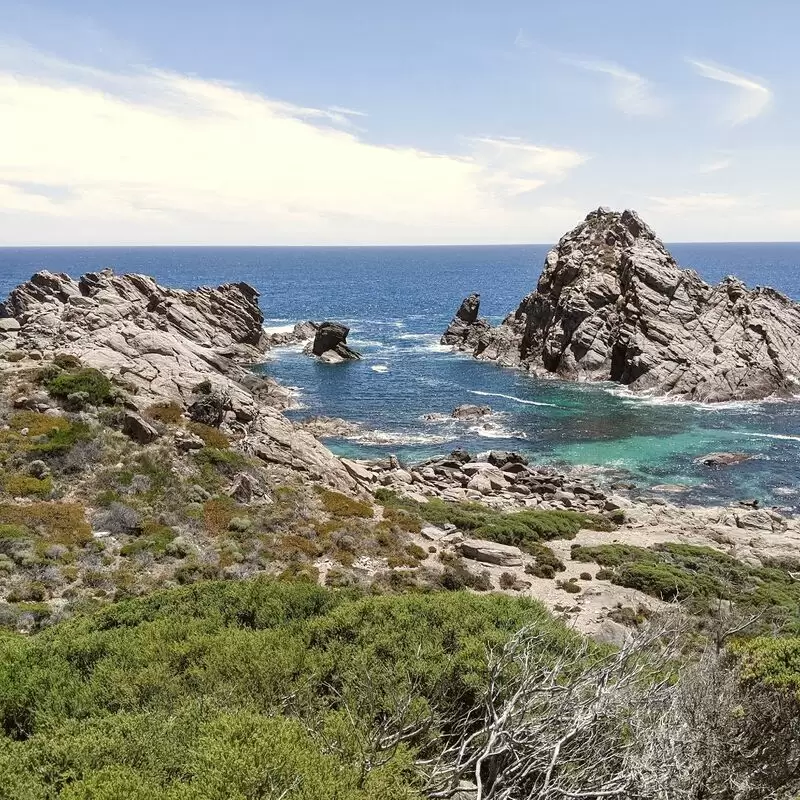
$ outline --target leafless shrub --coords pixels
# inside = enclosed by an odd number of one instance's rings
[[[119,502],[112,502],[108,508],[97,513],[93,521],[96,528],[106,530],[114,534],[131,534],[136,532],[140,527],[141,523],[139,515],[135,510]]]
[[[678,653],[684,644],[685,625],[670,620],[649,626],[619,650],[602,656],[587,640],[567,646],[554,662],[543,636],[534,629],[522,630],[500,651],[490,655],[489,684],[482,703],[456,724],[456,731],[436,757],[420,764],[427,776],[426,796],[434,800],[465,796],[480,800],[587,798],[629,798],[639,800],[789,800],[800,790],[800,714],[797,700],[761,689],[743,687],[726,653],[714,645],[692,662],[682,663]]]

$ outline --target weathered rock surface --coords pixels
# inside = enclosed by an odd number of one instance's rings
[[[246,365],[260,361],[269,344],[256,290],[244,283],[228,284],[215,288],[203,287],[189,291],[162,287],[149,277],[141,275],[117,275],[110,269],[73,279],[66,275],[40,272],[14,290],[0,306],[0,318],[17,320],[19,331],[10,326],[16,347],[27,352],[68,353],[115,379],[129,391],[132,403],[142,411],[154,402],[173,400],[181,404],[190,418],[211,425],[222,425],[236,431],[238,446],[269,462],[288,466],[341,489],[355,489],[357,484],[338,459],[311,435],[297,429],[279,412],[291,404],[291,392],[272,380],[254,374]],[[129,435],[146,439],[151,435],[140,423],[150,426],[144,419],[130,420]],[[195,445],[187,439],[187,450]]]
[[[268,333],[267,335],[270,346],[276,347],[299,343],[306,341],[314,337],[320,324],[313,321],[303,321],[295,324],[291,332],[278,332]]]
[[[145,445],[155,441],[159,436],[158,430],[152,425],[137,414],[130,412],[126,412],[124,416],[122,429],[125,434],[138,443]]]
[[[490,407],[477,405],[464,404],[457,407],[452,411],[452,418],[469,421],[482,419],[487,416],[491,415],[492,411]]]
[[[356,360],[361,358],[360,354],[350,348],[345,342],[350,330],[346,325],[334,322],[323,322],[318,325],[313,342],[304,350],[308,354],[316,356],[326,363],[334,364],[349,360]]]
[[[475,539],[468,539],[460,544],[459,549],[463,556],[470,559],[485,563],[508,567],[522,566],[522,551],[517,547],[510,545],[504,545],[485,540]]]
[[[719,452],[714,452],[695,459],[695,463],[701,463],[707,466],[713,466],[717,467],[734,465],[740,463],[750,460],[753,456],[751,454],[743,453]]]
[[[652,230],[633,211],[615,212],[598,209],[564,237],[548,255],[536,289],[496,328],[477,317],[478,295],[466,299],[441,341],[472,353],[475,357],[540,374],[553,374],[571,380],[614,381],[639,391],[704,402],[759,399],[774,395],[788,397],[800,393],[800,305],[770,288],[748,288],[732,276],[711,287],[694,271],[681,269]]]

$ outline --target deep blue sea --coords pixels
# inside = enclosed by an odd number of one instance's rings
[[[446,351],[437,343],[462,298],[474,290],[482,294],[482,314],[499,321],[536,285],[548,245],[501,246],[369,248],[74,248],[0,249],[0,297],[40,268],[77,275],[106,266],[153,275],[160,283],[184,287],[244,280],[259,288],[267,326],[278,328],[306,319],[334,319],[352,326],[349,343],[364,354],[364,360],[331,367],[306,358],[297,347],[275,350],[262,370],[298,390],[299,409],[289,413],[296,417],[323,414],[360,422],[368,431],[360,439],[328,442],[340,454],[376,456],[392,452],[412,462],[461,445],[471,450],[516,449],[540,462],[602,467],[610,478],[625,475],[644,489],[657,484],[683,484],[690,488],[673,500],[710,503],[754,496],[769,504],[800,511],[800,402],[733,403],[707,407],[633,398],[611,386],[582,386],[550,380],[543,381]],[[675,244],[670,248],[681,265],[696,268],[709,282],[733,273],[751,285],[770,285],[800,301],[800,244]],[[460,403],[489,404],[498,413],[490,428],[470,427],[454,421],[423,422],[423,414],[447,414]],[[755,459],[718,471],[693,464],[695,457],[717,450],[752,452]]]

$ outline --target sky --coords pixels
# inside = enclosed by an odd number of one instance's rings
[[[665,241],[800,241],[800,61],[797,44],[800,4],[794,0],[635,0],[493,0],[368,0],[138,0],[134,4],[104,0],[0,0],[0,245],[297,245],[553,243],[595,207],[635,208]]]

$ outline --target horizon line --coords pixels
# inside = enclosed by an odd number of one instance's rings
[[[478,243],[397,244],[185,244],[16,244],[0,244],[0,250],[89,249],[324,249],[441,248],[497,247],[553,247],[558,242],[542,242]],[[695,245],[751,245],[800,244],[799,240],[701,240],[663,241],[666,246]]]

